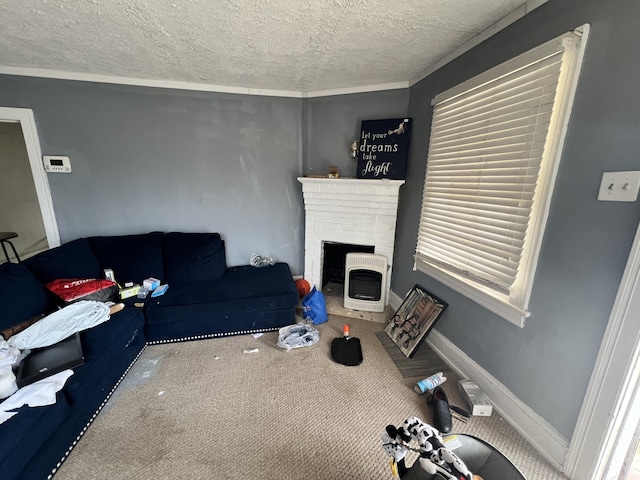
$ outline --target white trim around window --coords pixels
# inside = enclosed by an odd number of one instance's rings
[[[415,261],[416,269],[431,276],[519,327],[523,327],[525,319],[530,316],[528,306],[552,194],[590,25],[583,26],[550,41],[436,96],[433,101],[434,109]]]

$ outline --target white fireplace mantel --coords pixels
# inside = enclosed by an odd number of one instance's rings
[[[305,209],[305,279],[320,289],[322,285],[323,243],[328,242],[373,246],[375,254],[386,255],[389,267],[385,292],[385,304],[388,304],[393,258],[399,189],[405,180],[374,179],[328,178],[298,177],[298,181],[302,184]]]

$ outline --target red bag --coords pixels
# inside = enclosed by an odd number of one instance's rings
[[[47,289],[65,303],[72,303],[81,300],[91,300],[104,302],[109,301],[116,301],[119,289],[115,281],[103,279],[57,279],[46,284]]]

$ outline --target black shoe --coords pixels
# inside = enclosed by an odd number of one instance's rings
[[[447,433],[451,431],[452,427],[452,418],[447,396],[444,390],[438,386],[433,391],[428,403],[432,404],[433,410],[433,419],[434,427],[442,433]]]

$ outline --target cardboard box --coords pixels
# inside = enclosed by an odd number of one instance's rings
[[[133,286],[120,289],[120,298],[123,299],[129,298],[137,295],[141,288],[141,286],[139,285],[133,285]]]
[[[458,383],[458,389],[463,399],[467,404],[469,412],[475,416],[491,416],[492,412],[492,406],[487,395],[483,392],[475,381],[466,379],[461,379]]]
[[[153,277],[149,277],[143,281],[143,288],[147,290],[152,291],[159,287],[160,285],[160,280]]]
[[[115,277],[114,273],[112,269],[104,269],[103,271],[105,279],[107,279],[117,283],[115,279]]]

